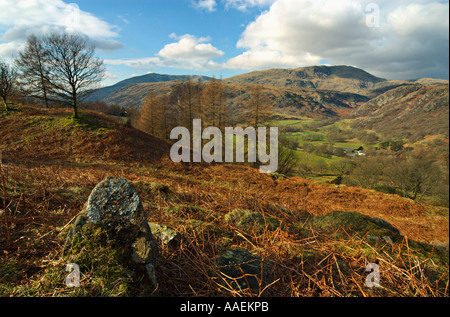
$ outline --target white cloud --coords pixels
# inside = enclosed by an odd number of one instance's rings
[[[10,48],[8,52],[10,55],[16,53],[20,47],[32,33],[38,36],[51,32],[74,32],[82,34],[91,38],[94,43],[98,45],[98,48],[106,51],[115,49],[124,46],[117,41],[110,39],[118,36],[113,26],[88,12],[83,11],[75,4],[68,4],[60,0],[0,0],[0,33],[3,29],[4,32],[0,40],[6,42]]]
[[[211,43],[203,43],[211,40],[206,37],[198,37],[188,34],[180,36],[171,33],[170,37],[176,39],[177,42],[167,44],[153,57],[125,60],[105,60],[105,64],[118,65],[124,65],[141,70],[148,70],[157,67],[168,67],[189,69],[202,71],[222,68],[220,64],[212,60],[214,58],[222,57],[224,52],[216,48]]]
[[[205,10],[211,12],[215,11],[216,9],[217,4],[215,0],[201,0],[197,1],[194,1],[194,7],[201,10]]]
[[[237,44],[237,48],[244,49],[243,53],[227,61],[227,67],[235,69],[259,69],[275,67],[296,67],[313,65],[325,60],[334,65],[345,64],[360,67],[387,78],[404,78],[425,76],[448,77],[448,58],[449,4],[430,1],[392,1],[382,0],[378,1],[373,11],[369,10],[370,0],[363,1],[347,0],[276,0],[268,10],[263,12],[251,23],[246,28]],[[368,24],[368,17],[376,17],[377,24]],[[237,4],[240,0],[226,0]]]
[[[17,52],[19,50],[23,49],[24,45],[23,43],[13,42],[9,42],[7,43],[0,43],[0,57],[10,57],[14,56]]]
[[[221,57],[224,53],[212,45],[208,43],[202,43],[209,40],[209,38],[196,38],[195,36],[188,34],[178,37],[172,33],[171,37],[178,39],[178,42],[165,45],[164,48],[159,51],[157,55],[167,59],[199,60],[212,59],[210,58]]]
[[[407,36],[430,35],[434,33],[437,36],[443,36],[442,40],[448,40],[449,23],[448,2],[447,5],[437,2],[433,2],[428,4],[412,4],[405,6],[399,7],[388,14],[387,21],[393,31],[400,36]]]
[[[277,0],[221,0],[225,5],[225,9],[233,8],[241,11],[245,11],[249,8],[254,7],[260,7],[260,8],[269,6]],[[200,10],[204,10],[210,12],[216,11],[217,5],[217,0],[197,0],[199,1],[192,0],[195,8]]]
[[[227,8],[231,7],[239,10],[244,11],[251,7],[262,7],[269,6],[275,2],[277,0],[223,0],[225,3],[225,7]]]

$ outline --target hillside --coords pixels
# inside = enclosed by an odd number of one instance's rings
[[[160,284],[158,296],[245,296],[258,295],[278,297],[321,296],[448,296],[448,209],[430,206],[397,196],[359,188],[321,184],[301,178],[275,178],[243,165],[217,164],[175,164],[166,158],[171,145],[162,140],[123,125],[105,116],[92,112],[82,112],[80,121],[70,121],[70,111],[17,106],[16,110],[0,115],[0,149],[2,153],[0,207],[4,209],[0,229],[0,296],[123,296],[132,295],[116,288],[117,283],[108,279],[99,271],[83,272],[82,287],[70,290],[63,284],[66,273],[60,256],[64,240],[64,229],[74,221],[95,185],[109,175],[123,177],[133,184],[142,200],[148,221],[173,229],[179,236],[175,245],[167,245],[160,239],[160,261],[156,270]],[[214,265],[218,253],[241,248],[270,261],[272,282],[255,294],[249,289],[238,290],[223,286]],[[382,289],[370,289],[364,285],[366,264],[375,261],[380,264]],[[229,218],[241,214],[241,218]]]
[[[3,154],[3,162],[33,161],[40,162],[64,160],[70,159],[75,162],[113,160],[119,161],[148,162],[160,161],[168,152],[171,145],[166,141],[124,125],[105,115],[93,112],[85,112],[77,122],[70,120],[70,109],[42,109],[30,107],[22,107],[19,114],[2,118],[0,150]]]
[[[338,117],[347,115],[359,105],[369,100],[368,98],[360,95],[349,93],[333,91],[320,91],[305,88],[297,89],[286,87],[276,87],[264,86],[264,93],[270,98],[276,112],[282,116],[304,116],[321,119],[332,117]],[[140,108],[149,93],[162,94],[169,93],[172,85],[177,83],[170,80],[170,82],[148,83],[144,83],[129,85],[118,89],[103,100],[108,103]],[[249,97],[250,85],[237,84],[235,85],[226,85],[225,93],[225,97],[227,101],[228,113],[232,113],[242,108],[245,104]]]
[[[111,86],[104,87],[96,90],[91,94],[89,96],[87,100],[90,101],[101,100],[99,101],[107,100],[114,93],[118,90],[128,85],[144,83],[151,83],[160,82],[175,81],[179,80],[181,81],[185,81],[189,78],[192,82],[206,82],[210,80],[210,78],[206,76],[192,75],[169,75],[163,74],[152,73],[144,75],[132,77],[121,81]]]
[[[226,97],[229,114],[239,111],[249,97],[248,92],[251,85],[263,85],[265,93],[272,101],[276,114],[280,117],[298,116],[318,119],[346,117],[351,114],[364,103],[397,87],[420,85],[427,87],[442,84],[448,84],[448,81],[433,79],[406,80],[402,81],[382,79],[372,75],[363,70],[348,66],[313,66],[293,69],[274,69],[252,72],[228,78],[222,80],[226,87]],[[115,85],[97,90],[90,96],[89,101],[99,100],[124,107],[133,107],[140,108],[146,96],[151,91],[157,94],[166,94],[176,82],[186,80],[188,76],[178,76],[154,74],[149,74],[142,76],[134,77],[120,82]],[[210,78],[202,76],[189,76],[193,82],[200,83],[208,82]]]
[[[388,91],[373,99],[358,108],[353,115],[359,119],[355,123],[355,127],[374,130],[382,132],[384,135],[397,138],[405,138],[418,140],[423,138],[426,135],[442,135],[448,138],[449,134],[449,84],[443,85],[424,86],[415,84],[396,88]]]
[[[223,81],[228,84],[256,84],[295,88],[309,88],[321,90],[330,90],[369,96],[371,91],[380,86],[380,83],[386,83],[387,80],[374,76],[360,69],[348,66],[312,66],[310,67],[304,67],[293,69],[275,69],[260,71],[256,71],[228,78]]]
[[[291,69],[273,69],[260,71],[256,71],[224,79],[224,82],[228,84],[257,84],[274,86],[278,87],[301,88],[308,88],[318,90],[324,90],[348,93],[360,95],[371,99],[391,89],[401,86],[416,84],[425,85],[423,86],[448,84],[448,80],[443,80],[426,78],[411,80],[389,80],[377,77],[361,69],[350,66],[310,66]]]

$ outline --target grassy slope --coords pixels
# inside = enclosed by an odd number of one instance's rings
[[[436,249],[417,247],[410,239],[448,245],[448,209],[437,209],[395,196],[358,188],[327,186],[299,178],[275,180],[246,166],[174,164],[166,158],[169,146],[166,142],[122,125],[95,113],[82,113],[82,121],[74,123],[68,120],[70,113],[63,110],[42,110],[29,107],[0,117],[0,150],[3,154],[2,176],[5,181],[6,200],[1,194],[0,207],[7,205],[8,226],[11,233],[11,247],[7,246],[6,225],[0,225],[0,296],[127,295],[95,283],[91,272],[83,272],[82,287],[77,290],[64,287],[65,265],[59,258],[64,240],[58,235],[78,214],[94,186],[107,175],[122,176],[134,184],[143,202],[149,221],[167,225],[181,234],[180,244],[175,249],[161,244],[162,259],[158,269],[161,296],[236,296],[238,291],[220,287],[213,269],[215,254],[234,247],[241,247],[272,261],[272,274],[276,282],[260,293],[266,296],[342,296],[350,294],[357,296],[448,296],[448,258],[443,262]],[[335,210],[356,211],[369,216],[382,218],[397,227],[406,238],[394,244],[375,243],[347,228],[333,228],[334,235],[314,227],[310,218],[328,214]],[[274,217],[284,225],[274,231],[266,229],[255,231],[243,230],[226,222],[223,216],[235,209],[247,209],[260,212],[266,217]],[[382,272],[382,289],[369,289],[364,286],[366,264],[379,259]],[[171,191],[162,193],[154,190],[156,183],[167,185]],[[187,205],[201,208],[180,208]],[[240,295],[249,295],[243,289]]]

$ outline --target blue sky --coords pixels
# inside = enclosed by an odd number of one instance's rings
[[[106,61],[107,75],[103,84],[109,85],[129,77],[153,72],[171,74],[201,74],[225,78],[250,71],[272,68],[292,68],[322,64],[333,65],[350,65],[361,68],[375,75],[389,79],[406,79],[427,77],[448,79],[449,37],[449,1],[415,0],[176,0],[0,0],[0,57],[11,59],[22,49],[27,37],[32,34],[41,35],[50,32],[75,32],[83,34],[96,45],[98,56]]]

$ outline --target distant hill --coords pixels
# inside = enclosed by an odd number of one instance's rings
[[[294,88],[309,88],[323,90],[331,90],[365,95],[369,95],[371,90],[380,87],[380,83],[389,82],[385,79],[379,78],[370,74],[364,70],[349,66],[312,66],[293,69],[273,69],[261,71],[256,71],[232,77],[224,80],[227,84],[254,84],[269,85]]]
[[[189,78],[194,82],[205,82],[210,80],[210,77],[197,75],[169,75],[163,74],[151,73],[145,75],[132,77],[119,82],[111,86],[104,87],[99,89],[95,91],[89,96],[88,100],[93,101],[97,100],[102,101],[106,99],[117,90],[128,85],[133,84],[147,83],[162,82],[173,81],[178,80],[185,81]]]
[[[264,91],[273,102],[276,114],[280,117],[287,116],[304,116],[317,119],[328,118],[337,118],[350,115],[361,106],[370,100],[397,88],[410,86],[431,87],[448,83],[448,81],[428,78],[408,80],[389,80],[377,77],[363,70],[350,66],[312,66],[292,69],[272,69],[260,71],[255,71],[224,79],[223,82],[226,86],[228,111],[232,113],[242,108],[249,96],[248,92],[253,84],[264,85]],[[94,92],[89,99],[91,101],[98,100],[127,107],[140,107],[149,92],[162,93],[169,92],[171,87],[177,80],[184,81],[189,78],[193,81],[199,83],[207,83],[211,77],[193,75],[189,76],[164,75],[153,73],[124,80],[112,86],[102,88]],[[399,89],[396,93],[400,93],[406,90]]]
[[[426,135],[435,135],[439,134],[449,137],[449,84],[439,85],[425,86],[418,84],[413,85],[403,86],[388,91],[371,100],[358,108],[355,112],[355,116],[359,118],[356,125],[362,128],[381,131],[386,135],[401,138],[416,138],[420,139]]]

